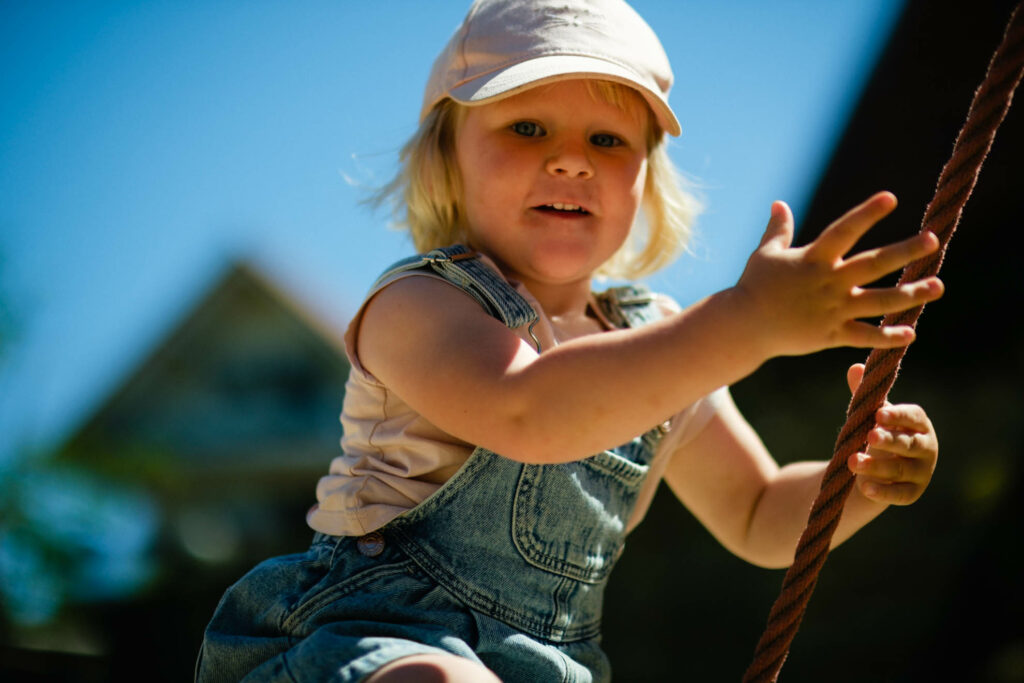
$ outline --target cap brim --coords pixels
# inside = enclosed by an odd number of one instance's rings
[[[618,82],[634,89],[645,98],[663,129],[672,136],[678,136],[681,131],[679,122],[656,85],[647,83],[635,73],[614,63],[600,59],[576,55],[549,55],[521,62],[478,77],[452,88],[448,94],[456,101],[468,106],[481,105],[508,97],[527,89],[548,83],[580,78],[593,78]]]

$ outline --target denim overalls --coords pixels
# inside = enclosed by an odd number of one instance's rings
[[[505,681],[609,681],[610,667],[599,645],[603,593],[609,573],[622,550],[627,523],[663,429],[657,427],[626,444],[579,461],[555,465],[527,465],[478,447],[459,471],[428,499],[371,534],[358,538],[316,535],[309,553],[264,561],[225,594],[207,631],[198,673],[201,680],[245,680],[318,681],[358,681],[388,661],[410,654],[447,651],[484,663]],[[385,275],[416,268],[430,268],[474,297],[492,315],[513,329],[537,321],[537,314],[512,286],[463,247],[455,246],[398,262]],[[633,286],[612,289],[597,298],[607,318],[620,326],[640,325],[661,316],[647,290]]]

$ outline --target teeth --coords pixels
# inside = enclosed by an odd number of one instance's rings
[[[572,204],[554,203],[549,206],[557,210],[572,211],[580,211],[581,207],[578,205]]]

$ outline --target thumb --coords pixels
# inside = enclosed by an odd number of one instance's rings
[[[850,366],[847,372],[847,381],[851,394],[855,393],[863,377],[865,366],[863,363],[857,363]]]
[[[776,201],[772,203],[770,219],[758,248],[764,247],[770,244],[782,249],[789,248],[792,243],[794,232],[794,222],[792,213],[786,202]]]

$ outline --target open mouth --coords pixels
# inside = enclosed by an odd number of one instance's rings
[[[534,208],[548,213],[561,214],[589,215],[590,212],[581,206],[574,204],[556,202],[556,203],[541,205]]]

